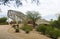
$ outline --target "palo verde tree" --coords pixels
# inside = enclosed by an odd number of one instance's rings
[[[36,21],[42,17],[40,16],[39,12],[33,11],[28,11],[27,14],[27,18],[31,20],[33,24],[34,29],[35,28],[36,22]]]

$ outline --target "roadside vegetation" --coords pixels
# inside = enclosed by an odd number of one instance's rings
[[[33,27],[29,25],[26,24],[22,26],[21,29],[23,30],[27,33],[28,33],[33,30]]]
[[[44,25],[39,25],[36,30],[39,32],[40,32],[45,35],[53,39],[58,39],[60,36],[60,16],[58,16],[57,20],[51,20],[49,25],[48,26]]]
[[[2,17],[1,19],[0,17],[0,25],[7,25],[9,23],[6,22],[7,18],[6,17]]]
[[[51,26],[39,25],[37,29],[37,31],[44,35],[45,35],[53,39],[58,39],[59,36],[60,38],[60,30],[56,28],[52,28]]]

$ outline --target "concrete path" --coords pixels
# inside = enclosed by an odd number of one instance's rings
[[[15,36],[10,34],[9,32],[8,34],[8,29],[11,27],[7,25],[0,25],[0,39],[23,39],[19,37],[15,37]]]

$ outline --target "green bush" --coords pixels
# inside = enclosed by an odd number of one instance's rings
[[[47,26],[46,29],[45,34],[49,36],[49,35],[53,35],[52,34],[51,32],[54,30],[51,26]]]
[[[58,20],[51,21],[50,24],[51,26],[56,28],[60,29],[60,14],[57,19]]]
[[[41,33],[45,34],[46,28],[46,26],[44,25],[39,25],[37,28],[38,33],[39,32],[43,32]]]
[[[44,34],[45,35],[46,35],[52,38],[53,39],[58,39],[59,36],[60,38],[60,33],[59,29],[54,28],[51,26],[40,25],[37,27],[37,31],[38,31]]]
[[[6,17],[2,17],[1,19],[0,17],[0,23],[5,23],[7,19]]]
[[[52,37],[54,39],[58,39],[59,36],[60,38],[60,34],[59,30],[54,29],[51,33],[53,34],[49,36]]]
[[[32,31],[33,28],[31,27],[33,26],[25,25],[20,29],[24,30],[27,34],[28,33],[31,31]]]
[[[45,33],[47,33],[45,34],[54,39],[57,39],[60,35],[60,31],[58,29],[54,28],[53,28],[50,26],[49,28],[48,26]]]
[[[7,18],[6,17],[2,17],[1,19],[0,17],[0,25],[7,25],[9,23],[6,22]]]

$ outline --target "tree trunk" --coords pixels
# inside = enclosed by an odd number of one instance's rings
[[[35,22],[33,20],[33,28],[35,28]]]

